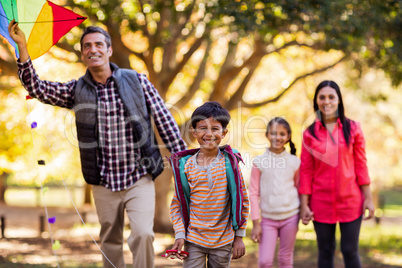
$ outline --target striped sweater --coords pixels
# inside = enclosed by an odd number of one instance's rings
[[[174,169],[175,181],[175,192],[172,200],[170,213],[176,235],[176,239],[183,238],[188,241],[207,248],[217,248],[233,242],[234,236],[245,236],[246,223],[249,211],[249,202],[247,192],[237,159],[229,146],[221,147],[221,151],[213,162],[207,166],[198,166],[196,160],[198,149],[184,151],[171,156],[171,163]],[[236,154],[239,158],[241,160],[240,154]],[[184,194],[187,190],[188,194]]]

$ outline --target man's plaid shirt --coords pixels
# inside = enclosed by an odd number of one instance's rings
[[[98,141],[98,166],[100,170],[101,178],[101,184],[113,191],[120,191],[126,189],[131,186],[141,177],[147,174],[146,168],[142,166],[139,167],[135,165],[141,158],[141,153],[140,149],[134,146],[133,130],[127,119],[127,115],[113,78],[109,77],[105,85],[94,82],[97,87],[98,101],[97,99]],[[40,80],[33,66],[31,59],[28,59],[25,63],[18,62],[20,80],[29,93],[30,96],[39,100],[44,103],[62,107],[72,109],[74,105],[75,88],[77,84],[77,79],[64,83]],[[144,74],[138,74],[139,80],[144,90],[145,99],[152,115],[156,126],[161,137],[166,146],[171,153],[179,152],[186,149],[186,144],[182,139],[177,124],[161,98],[157,91]]]

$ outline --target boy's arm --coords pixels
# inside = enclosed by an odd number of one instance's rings
[[[170,211],[170,217],[173,224],[173,226],[175,234],[175,238],[176,240],[181,239],[185,239],[186,237],[185,233],[184,222],[182,216],[180,203],[177,197],[176,191],[174,191],[174,195],[171,202]]]
[[[236,236],[235,236],[233,244],[232,255],[232,259],[236,259],[240,258],[245,255],[246,251],[244,243],[242,239],[242,237]]]
[[[238,165],[239,174],[241,178],[242,191],[243,197],[243,203],[241,216],[244,223],[235,233],[236,236],[242,237],[246,236],[246,227],[249,214],[249,199],[246,186],[245,187],[244,179],[240,168]]]

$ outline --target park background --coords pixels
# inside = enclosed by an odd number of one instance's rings
[[[47,53],[33,62],[41,79],[63,82],[83,76],[85,69],[80,60],[79,39],[84,26],[97,25],[107,30],[112,37],[113,51],[112,61],[125,68],[132,68],[147,75],[165,101],[179,124],[183,136],[191,147],[197,146],[189,135],[188,118],[196,107],[209,100],[218,101],[231,112],[232,120],[229,126],[229,134],[224,141],[241,152],[245,160],[242,169],[247,185],[253,157],[263,152],[269,143],[264,136],[266,124],[272,117],[283,116],[291,123],[293,140],[300,154],[302,132],[314,119],[312,99],[316,85],[323,80],[333,80],[340,84],[347,116],[361,123],[366,139],[366,150],[376,208],[376,219],[363,224],[361,236],[361,253],[364,267],[402,267],[402,161],[400,157],[402,150],[402,93],[401,89],[402,73],[402,22],[401,1],[340,0],[336,1],[235,1],[142,1],[103,0],[97,1],[53,1],[89,18],[79,27],[75,27]],[[18,79],[14,53],[6,41],[0,43],[0,188],[0,215],[4,220],[4,236],[0,241],[0,267],[101,267],[101,253],[96,246],[99,228],[89,189],[81,175],[73,112],[42,104],[35,100],[26,100],[26,94]],[[170,169],[165,171],[156,181],[157,203],[155,222],[157,259],[156,264],[161,267],[178,266],[178,262],[162,260],[159,255],[173,243],[172,228],[168,214],[173,187]],[[316,263],[315,235],[311,224],[304,226],[300,225],[295,253],[295,267],[314,267]],[[257,246],[246,238],[247,256],[233,263],[232,267],[255,267],[258,257]],[[342,259],[338,247],[336,258],[337,267],[342,267]],[[45,219],[56,216],[56,223],[49,225]],[[55,241],[60,241],[60,247],[52,251]],[[38,165],[38,160],[45,160],[46,165]],[[30,128],[33,122],[37,123],[37,128]],[[164,155],[170,155],[165,149],[161,148]]]

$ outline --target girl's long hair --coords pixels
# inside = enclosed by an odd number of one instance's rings
[[[339,101],[338,107],[337,111],[338,117],[342,124],[343,134],[347,145],[349,145],[350,141],[351,131],[351,121],[345,115],[343,102],[342,97],[339,86],[333,81],[325,80],[320,83],[317,87],[315,91],[314,100],[314,110],[318,119],[319,119],[324,127],[325,127],[323,116],[318,106],[317,101],[318,92],[323,88],[328,86],[332,88],[336,91]],[[314,137],[318,139],[315,133],[315,124],[316,122],[312,123],[308,128],[309,133]]]
[[[280,124],[284,126],[287,130],[289,134],[289,138],[288,142],[290,146],[290,153],[294,155],[296,155],[296,148],[294,144],[291,139],[291,135],[292,133],[290,125],[284,118],[280,117],[275,117],[269,122],[267,126],[266,133],[267,134],[271,126],[276,123],[276,124]]]

